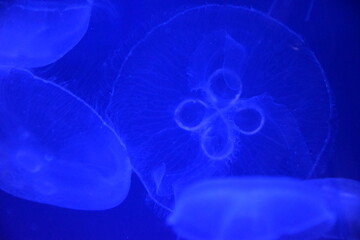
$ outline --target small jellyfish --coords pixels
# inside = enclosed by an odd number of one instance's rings
[[[209,180],[196,183],[187,188],[179,197],[176,202],[174,212],[168,217],[168,222],[179,236],[188,240],[280,240],[317,240],[331,229],[335,221],[335,215],[327,206],[326,201],[316,189],[299,180],[289,178],[273,177],[233,177],[231,178],[222,178]]]
[[[335,213],[336,217],[336,224],[332,231],[326,235],[332,239],[360,239],[360,183],[354,180],[339,178],[328,178],[324,179],[319,179],[309,180],[308,183],[312,186],[317,188],[323,195],[331,209]]]
[[[127,195],[130,183],[131,168],[126,151],[120,140],[114,132],[89,105],[68,91],[61,87],[37,77],[28,71],[12,69],[0,71],[0,189],[14,196],[33,201],[67,208],[85,210],[99,210],[113,207],[122,202]]]
[[[331,114],[331,102],[328,85],[322,69],[314,55],[305,45],[301,38],[282,24],[266,15],[257,11],[235,6],[207,5],[184,11],[150,31],[145,38],[138,42],[131,50],[121,66],[117,80],[114,85],[107,113],[120,137],[124,140],[134,170],[139,176],[152,198],[166,208],[171,209],[176,195],[180,194],[182,189],[195,181],[211,177],[233,175],[283,175],[301,178],[305,178],[313,173],[328,141],[330,132],[329,121]]]
[[[58,60],[74,47],[83,37],[87,31],[91,14],[92,6],[92,1],[84,0],[22,0],[6,1],[0,1],[0,66],[5,66],[25,68],[40,67],[50,64]]]

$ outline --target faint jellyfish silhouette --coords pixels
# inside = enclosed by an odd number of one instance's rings
[[[198,180],[214,176],[237,175],[284,175],[303,178],[313,174],[328,141],[330,130],[328,121],[331,115],[331,101],[328,87],[323,71],[314,55],[305,45],[299,36],[277,21],[259,12],[240,7],[213,5],[207,5],[182,12],[154,29],[131,49],[122,66],[113,89],[107,112],[117,131],[127,147],[134,171],[138,174],[152,198],[162,206],[171,209],[174,202],[174,198],[186,185]]]
[[[113,207],[121,203],[127,195],[130,183],[131,167],[124,147],[115,133],[100,117],[95,111],[79,98],[61,87],[37,77],[28,71],[11,69],[1,71],[0,76],[0,170],[0,188],[6,192],[17,197],[37,202],[68,208],[84,210],[99,210]]]
[[[179,236],[188,240],[233,240],[237,239],[248,240],[274,240],[278,239],[287,240],[313,240],[318,239],[331,229],[335,221],[335,215],[327,206],[326,201],[318,191],[301,181],[289,178],[269,177],[251,177],[237,178],[233,177],[208,180],[193,184],[180,195],[176,203],[174,211],[168,218],[168,222]]]
[[[318,188],[323,195],[327,202],[330,206],[331,210],[336,214],[336,224],[332,231],[326,235],[332,239],[360,239],[360,183],[354,180],[339,178],[327,178],[325,179],[319,179],[309,180],[310,185]]]
[[[0,1],[0,65],[14,67],[23,67],[28,68],[45,66],[56,61],[73,48],[83,37],[87,31],[91,13],[92,5],[92,1],[84,0],[52,0],[48,1],[32,0],[17,0],[13,1]]]

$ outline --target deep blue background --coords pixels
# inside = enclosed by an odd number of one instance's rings
[[[271,15],[284,23],[301,35],[309,46],[315,53],[323,67],[331,86],[336,106],[336,115],[332,123],[334,127],[334,140],[330,146],[326,161],[328,167],[324,171],[324,177],[346,177],[360,180],[360,20],[360,4],[358,0],[315,0],[308,22],[306,18],[312,0],[278,0],[273,9]],[[140,39],[153,27],[186,8],[207,3],[225,3],[250,7],[266,12],[269,10],[272,0],[203,1],[197,0],[112,0],[113,9],[104,2],[95,8],[88,32],[78,46],[77,46],[61,60],[50,66],[34,70],[37,74],[63,85],[87,101],[103,115],[108,99],[108,95],[120,64],[130,47]],[[145,239],[168,240],[176,239],[161,218],[161,212],[148,200],[145,192],[137,178],[133,175],[132,186],[128,198],[122,205],[107,211],[90,212],[69,210],[25,201],[0,192],[0,240],[90,240],[94,239],[101,240],[141,240]]]

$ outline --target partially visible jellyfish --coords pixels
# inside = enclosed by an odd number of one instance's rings
[[[61,87],[37,77],[25,70],[1,70],[0,76],[0,189],[14,196],[33,201],[67,208],[85,210],[99,210],[113,207],[122,202],[127,195],[130,183],[131,167],[125,148],[115,133],[100,117],[96,112],[80,99]]]
[[[8,1],[4,0],[0,2],[0,66],[21,67],[29,68],[45,66],[58,60],[69,51],[82,39],[88,28],[92,7],[92,1],[88,0],[20,0]]]
[[[335,214],[328,207],[327,202],[317,190],[301,181],[289,178],[263,177],[247,177],[239,178],[234,177],[214,179],[193,184],[181,194],[176,203],[174,211],[167,220],[180,237],[189,240],[280,240],[317,240],[331,229],[335,221]]]
[[[326,235],[332,239],[360,239],[360,183],[354,180],[338,178],[329,178],[325,179],[319,179],[309,180],[310,185],[317,188],[323,195],[331,209],[336,215],[336,224],[332,231]]]
[[[107,112],[117,131],[127,147],[134,171],[138,174],[152,198],[165,208],[172,209],[175,196],[180,194],[183,188],[197,180],[216,176],[237,175],[282,175],[305,178],[316,173],[316,167],[328,141],[330,132],[329,121],[331,114],[331,102],[328,85],[322,69],[314,55],[305,45],[299,36],[277,21],[259,12],[240,7],[215,5],[207,5],[182,12],[149,32],[146,37],[133,47],[123,63],[112,92],[111,99]]]

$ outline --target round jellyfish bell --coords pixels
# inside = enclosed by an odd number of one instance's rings
[[[168,222],[179,236],[188,240],[254,240],[273,240],[277,239],[288,240],[318,240],[331,229],[335,221],[335,214],[328,208],[326,199],[314,188],[299,180],[281,177],[229,177],[202,181],[194,184],[185,189],[176,202],[174,210],[168,218]]]
[[[132,48],[121,67],[117,80],[114,85],[109,106],[107,112],[117,131],[127,147],[134,171],[138,174],[152,198],[163,206],[170,209],[173,207],[174,199],[186,185],[198,180],[215,176],[238,175],[283,175],[304,178],[313,173],[328,141],[330,131],[329,123],[332,105],[327,82],[319,62],[298,35],[282,24],[263,13],[241,7],[218,5],[206,5],[182,12],[152,30]]]
[[[92,1],[84,0],[49,0],[45,1],[39,0],[17,0],[13,1],[0,1],[0,65],[5,66],[25,68],[40,67],[50,64],[58,60],[74,47],[83,37],[87,31],[90,19],[92,7]]]
[[[14,196],[28,200],[67,208],[85,210],[99,210],[111,208],[121,203],[127,195],[130,183],[131,167],[125,148],[116,134],[100,117],[92,108],[76,96],[61,87],[37,77],[28,71],[12,69],[0,71],[0,189]]]

